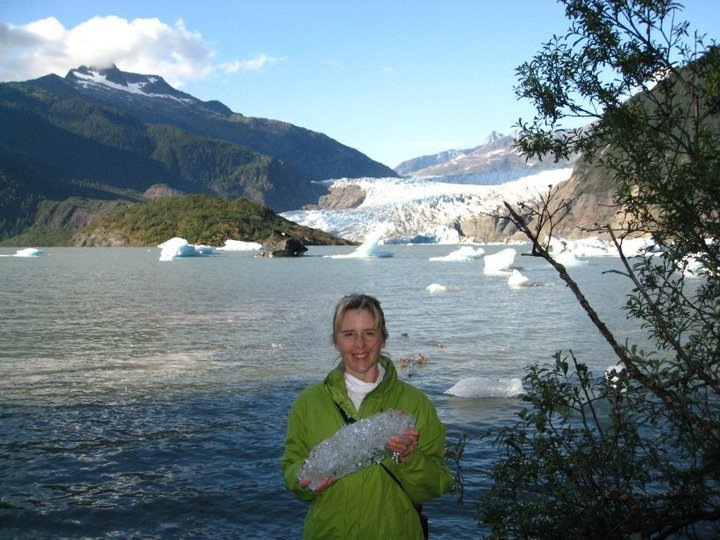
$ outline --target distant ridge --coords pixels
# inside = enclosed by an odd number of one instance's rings
[[[516,135],[507,135],[494,131],[481,144],[472,148],[448,150],[434,155],[423,156],[406,161],[395,167],[395,172],[402,176],[456,176],[458,181],[468,181],[475,183],[480,176],[493,182],[507,181],[521,177],[533,171],[547,170],[571,166],[577,159],[556,163],[551,160],[527,160],[513,147]]]
[[[448,150],[434,154],[421,156],[407,160],[401,163],[394,168],[395,172],[402,176],[407,176],[428,168],[461,158],[500,138],[505,137],[500,133],[493,131],[480,145],[467,149],[454,149]]]
[[[346,146],[320,133],[277,120],[248,117],[232,111],[219,101],[203,101],[173,88],[159,76],[123,72],[115,66],[103,69],[82,66],[68,72],[65,78],[49,75],[23,84],[38,86],[65,97],[79,97],[100,105],[108,105],[118,109],[146,124],[161,123],[175,126],[195,135],[228,141],[282,160],[304,180],[313,181],[331,178],[368,176],[381,177],[396,175],[389,167],[374,161],[355,149]]]

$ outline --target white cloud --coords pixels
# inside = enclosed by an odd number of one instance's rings
[[[187,81],[207,77],[217,68],[212,64],[216,53],[204,40],[200,33],[188,30],[181,19],[172,26],[156,18],[147,18],[130,20],[115,16],[93,17],[72,28],[65,28],[56,18],[51,17],[20,26],[11,25],[0,21],[0,81],[21,81],[53,73],[63,76],[70,70],[81,65],[104,67],[114,64],[124,71],[161,75],[170,84],[177,87]],[[252,60],[231,62],[216,67],[231,72],[246,69],[259,69],[270,63],[281,60],[262,54]]]
[[[248,71],[261,69],[268,65],[279,62],[284,60],[284,58],[278,58],[269,56],[263,53],[261,53],[254,58],[247,60],[236,60],[232,62],[225,63],[220,65],[223,70],[229,73],[235,73],[241,71]]]

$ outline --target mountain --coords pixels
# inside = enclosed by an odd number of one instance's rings
[[[526,176],[534,171],[566,168],[574,163],[577,157],[565,162],[555,163],[551,160],[540,161],[536,159],[527,160],[513,147],[516,135],[506,135],[493,131],[482,144],[472,148],[451,150],[428,156],[423,156],[406,161],[395,167],[395,172],[404,176],[434,176],[453,177],[456,182],[465,183],[498,183],[520,178]]]
[[[372,160],[356,150],[341,144],[325,135],[276,120],[248,117],[234,112],[218,101],[204,102],[171,87],[159,76],[124,73],[114,66],[108,69],[100,70],[83,67],[70,71],[64,79],[51,75],[35,80],[36,85],[47,88],[65,87],[65,83],[89,101],[118,108],[146,124],[169,124],[198,136],[231,142],[284,161],[304,181],[324,180],[329,178],[394,175],[390,168]]]
[[[324,135],[280,121],[246,117],[215,101],[205,102],[172,88],[159,76],[125,73],[114,67],[102,70],[83,67],[72,70],[63,78],[53,74],[26,82],[0,84],[0,241],[21,233],[34,223],[38,210],[49,201],[146,201],[159,192],[213,194],[226,199],[244,197],[279,211],[297,208],[317,200],[325,189],[314,181],[340,177],[396,175],[391,169]],[[88,221],[98,216],[88,211]]]
[[[401,163],[394,168],[395,172],[403,176],[407,176],[415,174],[422,175],[418,171],[461,158],[479,149],[483,146],[503,137],[500,133],[493,131],[484,142],[477,146],[469,149],[453,149],[430,155],[426,155],[410,159]]]

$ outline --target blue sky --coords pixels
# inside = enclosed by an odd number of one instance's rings
[[[169,83],[203,100],[217,99],[243,115],[286,121],[325,134],[391,167],[407,159],[452,148],[468,148],[480,144],[492,130],[509,134],[519,117],[532,118],[530,104],[517,102],[513,91],[516,67],[533,56],[544,42],[567,29],[562,7],[552,0],[118,0],[0,0],[0,81],[26,80],[53,72],[64,76],[68,70],[82,64],[116,63],[123,70],[162,75]],[[720,35],[720,0],[684,0],[685,16],[694,28],[714,38]]]

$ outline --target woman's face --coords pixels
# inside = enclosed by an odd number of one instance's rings
[[[336,339],[335,346],[341,355],[346,372],[365,382],[375,382],[378,374],[377,364],[381,349],[384,345],[384,340],[371,311],[364,309],[350,309],[344,313]]]

